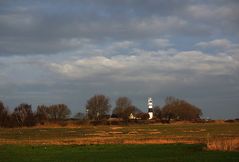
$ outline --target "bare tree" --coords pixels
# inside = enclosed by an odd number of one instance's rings
[[[66,119],[71,113],[71,112],[67,105],[63,104],[54,104],[56,105],[52,105],[47,108],[46,111],[48,115],[48,118],[52,120],[59,120]]]
[[[153,109],[154,113],[154,118],[159,119],[161,119],[162,114],[161,109],[159,105],[156,106],[155,105]]]
[[[126,108],[132,105],[132,104],[131,100],[127,97],[119,97],[116,101],[116,108],[115,106],[116,110],[118,108]]]
[[[21,104],[15,108],[13,113],[12,115],[15,119],[17,123],[18,126],[32,126],[36,124],[36,123],[35,119],[34,114],[32,111],[31,105],[24,103]]]
[[[128,107],[124,110],[124,112],[123,119],[126,120],[128,120],[131,113],[135,116],[137,116],[137,114],[141,113],[141,110],[136,107],[137,106],[132,105]]]
[[[135,116],[140,113],[142,112],[136,107],[137,106],[132,105],[132,103],[130,99],[126,97],[119,97],[116,101],[116,106],[114,110],[113,109],[113,114],[114,114],[118,117],[122,118],[126,121],[128,120],[131,113]]]
[[[168,119],[168,120],[172,119],[185,120],[194,120],[199,119],[202,114],[202,113],[201,109],[191,104],[184,100],[182,100],[172,97],[167,97],[165,103],[166,103],[162,110],[162,113],[163,117]]]
[[[110,110],[111,106],[109,102],[109,98],[103,95],[96,95],[92,97],[87,101],[86,107],[87,113],[89,119],[97,120],[101,120],[102,119],[107,115]]]
[[[132,107],[132,103],[130,99],[126,97],[119,97],[116,101],[116,106],[113,111],[113,114],[115,114],[119,117],[121,118],[125,118],[125,116],[129,115],[127,114],[126,113],[126,109],[130,107],[131,105]]]
[[[36,117],[38,122],[42,124],[43,124],[49,120],[48,111],[48,107],[44,105],[39,105],[37,106]]]
[[[2,101],[0,101],[0,127],[6,127],[8,125],[9,117],[8,111],[6,107],[4,105]]]

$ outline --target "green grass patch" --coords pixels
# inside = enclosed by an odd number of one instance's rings
[[[20,145],[0,145],[0,161],[5,162],[22,161],[20,162],[34,161],[38,162],[46,161],[55,162],[53,161],[61,162],[68,161],[66,162],[77,161],[85,161],[83,162],[92,161],[110,161],[115,162],[134,161],[141,162],[139,161],[148,162],[154,161],[171,162],[192,162],[190,161],[199,162],[229,162],[239,162],[239,152],[233,152],[211,151],[205,151],[203,145],[197,145],[175,144],[171,144],[169,145],[80,145],[56,146],[50,145],[42,146]]]

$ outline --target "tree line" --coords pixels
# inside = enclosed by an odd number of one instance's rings
[[[38,124],[43,124],[47,123],[63,121],[70,118],[71,112],[67,105],[63,104],[56,104],[47,106],[45,105],[38,105],[35,111],[32,110],[32,106],[26,103],[22,103],[15,108],[11,113],[8,108],[2,101],[0,101],[0,127],[13,127],[34,126]],[[85,107],[86,111],[85,113],[80,112],[75,115],[74,118],[79,120],[92,121],[98,121],[107,120],[110,118],[116,118],[126,122],[130,120],[129,116],[133,115],[135,119],[140,120],[147,120],[149,117],[147,112],[144,112],[134,105],[131,100],[127,97],[119,97],[115,102],[115,106],[111,112],[111,106],[109,97],[101,94],[92,96],[86,103]],[[184,100],[178,99],[174,97],[167,97],[165,100],[165,104],[162,108],[158,105],[154,106],[154,119],[163,121],[178,120],[198,120],[202,114],[201,109],[195,106]]]
[[[22,103],[19,105],[11,112],[8,109],[3,103],[4,102],[0,101],[0,127],[21,127],[25,126],[29,127],[30,126],[34,126],[39,123],[40,124],[48,122],[58,121],[66,119],[70,115],[71,111],[70,110],[65,104],[57,104],[48,106],[42,105],[37,106],[37,110],[35,111],[32,110],[32,106],[30,104]]]

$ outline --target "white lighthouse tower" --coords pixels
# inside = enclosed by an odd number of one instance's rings
[[[149,97],[148,100],[148,109],[149,119],[152,119],[153,117],[153,101],[151,97]]]

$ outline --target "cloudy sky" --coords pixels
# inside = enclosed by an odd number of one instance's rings
[[[63,103],[67,104],[74,113],[83,111],[87,99],[95,94],[105,94],[111,98],[112,105],[117,97],[124,96],[131,98],[132,102],[142,110],[147,112],[146,105],[147,97],[151,96],[156,104],[163,105],[166,96],[174,96],[188,101],[202,109],[205,117],[218,118],[239,118],[239,0],[210,0],[206,1],[194,0],[94,0],[44,0],[38,1],[24,0],[1,0],[0,5],[0,99],[12,109],[23,101],[33,105]]]

